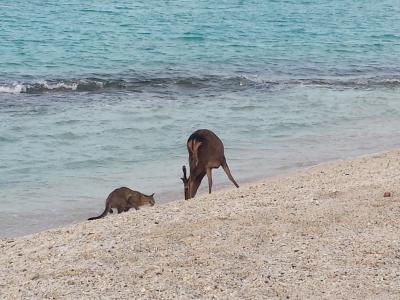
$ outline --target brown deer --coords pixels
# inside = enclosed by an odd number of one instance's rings
[[[201,129],[194,132],[189,138],[187,142],[187,147],[189,154],[189,161],[190,173],[189,178],[187,178],[186,171],[186,166],[182,166],[183,176],[181,179],[184,184],[184,190],[185,200],[192,198],[196,195],[198,189],[204,176],[207,175],[209,188],[209,193],[211,193],[212,185],[212,177],[211,170],[214,168],[219,168],[221,165],[229,178],[237,188],[239,187],[232,175],[226,161],[223,143],[217,135],[211,131],[206,129]]]

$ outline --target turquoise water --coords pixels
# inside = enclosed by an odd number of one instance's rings
[[[0,3],[0,237],[18,235],[85,219],[102,211],[105,198],[114,188],[125,185],[147,193],[155,192],[159,203],[182,197],[181,166],[187,162],[186,139],[197,128],[212,128],[224,141],[231,170],[239,183],[331,159],[344,158],[400,146],[399,133],[400,49],[400,1],[296,1],[287,1],[122,1],[39,1]],[[216,187],[231,186],[221,170],[216,170]]]

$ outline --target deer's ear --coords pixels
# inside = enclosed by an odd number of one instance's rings
[[[156,194],[154,193],[150,196],[152,197]]]

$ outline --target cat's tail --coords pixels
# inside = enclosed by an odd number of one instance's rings
[[[102,214],[96,217],[92,217],[87,219],[90,220],[94,220],[99,219],[104,217],[108,214],[110,210],[110,206],[108,202],[109,201],[107,201],[105,209]]]

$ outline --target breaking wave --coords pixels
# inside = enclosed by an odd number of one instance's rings
[[[4,82],[0,82],[0,93],[9,93],[18,94],[22,93],[33,94],[40,94],[60,92],[102,92],[120,90],[125,90],[137,92],[168,89],[195,89],[234,90],[241,90],[251,88],[264,88],[300,86],[317,86],[331,88],[359,88],[363,89],[384,87],[385,88],[396,88],[400,87],[400,77],[393,77],[353,78],[327,79],[323,78],[293,79],[281,79],[273,80],[262,78],[258,76],[235,76],[231,77],[214,75],[199,77],[165,77],[117,79],[112,78],[110,79],[99,78],[42,80],[30,82],[14,82],[10,83]]]

